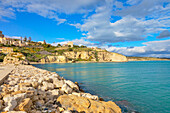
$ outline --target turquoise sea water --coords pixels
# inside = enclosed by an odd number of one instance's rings
[[[141,62],[133,61],[135,62],[113,63],[83,63],[49,64],[38,64],[34,65],[34,66],[51,71],[57,72],[61,76],[67,79],[69,79],[75,82],[81,83],[80,85],[82,89],[86,91],[99,96],[106,100],[118,101],[117,103],[121,106],[124,112],[130,111],[131,110],[135,110],[142,113],[170,113],[170,61],[139,61]]]

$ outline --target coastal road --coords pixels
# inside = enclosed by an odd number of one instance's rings
[[[14,69],[14,65],[10,64],[8,65],[0,65],[0,86],[8,76],[9,73]]]

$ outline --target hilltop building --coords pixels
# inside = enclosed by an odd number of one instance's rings
[[[70,41],[66,44],[68,44],[68,46],[73,47],[73,42]]]
[[[64,47],[69,47],[67,46],[73,47],[73,42],[70,41],[66,44],[61,45]]]
[[[8,38],[4,37],[4,34],[3,36],[2,31],[0,31],[0,44],[9,45],[13,45],[22,47],[28,45],[29,43],[28,42],[24,42],[18,39]]]

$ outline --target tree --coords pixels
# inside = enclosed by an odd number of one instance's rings
[[[20,41],[22,42],[22,37],[20,37]]]
[[[30,36],[28,42],[31,42],[32,39],[31,38]]]
[[[44,44],[46,44],[46,41],[44,39]]]
[[[23,41],[26,42],[27,41],[27,37],[25,36]]]
[[[61,47],[61,44],[56,45],[59,47]]]

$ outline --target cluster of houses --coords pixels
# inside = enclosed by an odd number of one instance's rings
[[[8,38],[4,37],[4,34],[3,36],[2,31],[0,31],[0,44],[9,45],[13,45],[22,47],[25,46],[26,46],[30,43],[26,42],[25,42],[19,39]]]

